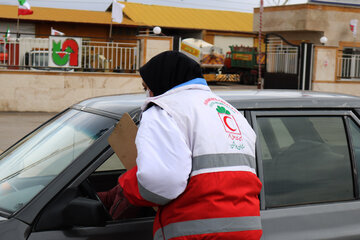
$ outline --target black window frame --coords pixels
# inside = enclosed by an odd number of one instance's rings
[[[352,136],[350,132],[351,131],[350,126],[350,118],[360,129],[360,120],[358,117],[360,113],[360,110],[357,109],[355,113],[352,113],[352,116],[345,116],[345,122],[347,134],[348,141],[350,149],[350,155],[352,160],[353,174],[355,191],[355,195],[357,200],[360,199],[360,184],[358,179],[360,174],[357,170],[360,166],[357,166],[357,163],[354,149],[353,148],[353,141]]]
[[[246,115],[251,118],[248,119],[252,126],[257,136],[259,136],[257,120],[258,117],[280,117],[293,116],[302,117],[300,116],[309,117],[317,117],[336,116],[340,116],[343,120],[349,153],[351,163],[350,163],[352,175],[353,187],[354,201],[360,199],[359,192],[359,185],[357,181],[358,174],[356,169],[356,163],[352,147],[349,125],[347,118],[350,118],[356,122],[360,126],[360,121],[356,114],[352,110],[348,109],[344,110],[341,109],[337,110],[322,110],[300,109],[277,109],[275,110],[255,110]],[[256,155],[257,173],[260,180],[264,183],[264,178],[261,148],[261,144],[259,138],[257,138],[256,143],[257,148],[255,153]],[[267,210],[276,209],[282,207],[277,207],[267,208],[265,202],[265,189],[264,184],[259,197],[260,199],[260,210]],[[292,207],[318,204],[322,204],[317,202],[318,203],[309,203],[305,204],[291,205]],[[338,202],[324,202],[324,204],[337,203]]]

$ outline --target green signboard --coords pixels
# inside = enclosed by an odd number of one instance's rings
[[[49,67],[62,67],[81,68],[81,54],[82,40],[81,38],[77,38],[61,36],[51,36],[49,40],[50,40],[49,53]]]

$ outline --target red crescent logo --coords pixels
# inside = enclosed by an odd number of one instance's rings
[[[228,116],[224,116],[223,121],[224,119],[224,122],[228,129],[229,128],[232,132],[233,130],[233,132],[237,130],[232,128],[228,125],[227,120],[227,119],[231,118]]]

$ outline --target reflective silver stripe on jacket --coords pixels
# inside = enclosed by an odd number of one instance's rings
[[[187,221],[169,224],[163,228],[165,238],[163,238],[161,228],[157,230],[154,236],[154,240],[161,240],[165,239],[167,240],[173,238],[184,236],[204,234],[219,233],[231,232],[244,231],[257,230],[261,230],[261,220],[259,216],[253,217],[242,217],[224,218],[206,219]]]
[[[193,158],[192,165],[192,172],[191,176],[198,175],[196,174],[207,172],[215,172],[223,170],[224,171],[249,171],[255,173],[255,169],[256,165],[254,157],[249,155],[236,153],[231,153],[227,154],[211,154],[198,156]]]
[[[145,188],[139,183],[138,184],[139,192],[142,198],[153,203],[155,203],[159,205],[164,205],[171,201],[170,199],[165,198],[150,191]]]

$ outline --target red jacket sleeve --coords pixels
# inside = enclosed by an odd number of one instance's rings
[[[140,195],[136,173],[137,173],[137,168],[136,166],[122,175],[121,175],[118,181],[120,185],[123,189],[123,193],[124,195],[132,205],[139,206],[158,206],[154,203],[150,202],[146,200]]]

